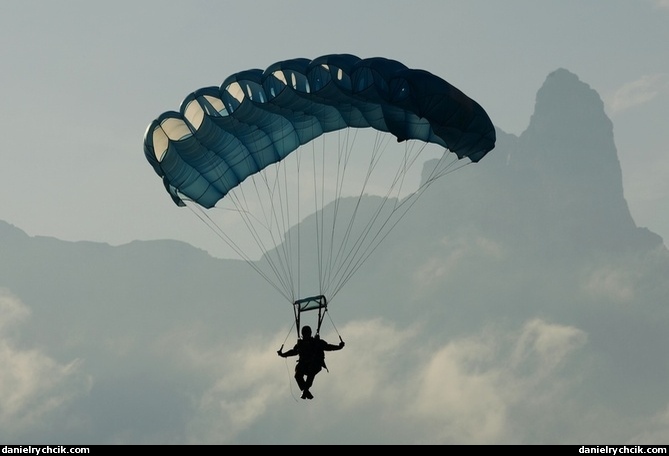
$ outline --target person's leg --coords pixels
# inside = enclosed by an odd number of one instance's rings
[[[306,367],[302,364],[298,363],[296,366],[295,371],[295,375],[294,377],[301,391],[305,390],[305,388],[308,388],[306,384],[305,377],[307,375],[307,371]]]
[[[306,375],[306,379],[304,382],[304,387],[303,392],[304,390],[303,398],[306,396],[307,399],[313,399],[313,395],[311,394],[310,389],[312,385],[316,375],[320,372],[321,368],[320,366],[314,366],[316,367],[311,367],[308,371]]]
[[[304,383],[304,389],[310,389],[313,383],[316,374],[312,372],[311,372],[307,374]]]

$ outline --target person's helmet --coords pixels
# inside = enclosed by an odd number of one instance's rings
[[[303,338],[310,337],[312,334],[312,330],[310,326],[304,326],[301,331],[302,335]]]

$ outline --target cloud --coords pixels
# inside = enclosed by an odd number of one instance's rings
[[[191,363],[199,374],[211,379],[210,385],[195,399],[191,417],[187,421],[187,442],[193,444],[217,444],[234,443],[238,435],[252,428],[267,414],[269,409],[283,397],[286,376],[276,351],[280,345],[277,338],[269,339],[256,339],[240,341],[239,345],[213,346],[209,345],[193,346],[184,349],[179,357]]]
[[[6,335],[8,331],[16,327],[21,323],[30,317],[31,313],[29,308],[21,303],[18,299],[11,295],[7,290],[0,288],[0,336]]]
[[[615,302],[632,302],[635,297],[634,285],[635,281],[631,273],[610,266],[606,266],[595,270],[590,274],[586,281],[584,288],[586,292],[593,297]]]
[[[563,387],[566,380],[559,377],[561,367],[567,363],[571,354],[585,345],[587,338],[584,332],[574,327],[552,324],[539,319],[527,321],[520,330],[506,335],[494,329],[485,331],[475,336],[453,341],[438,350],[419,375],[421,392],[412,407],[413,419],[421,422],[424,429],[431,432],[424,437],[432,443],[481,444],[506,443],[522,443],[534,430],[528,429],[518,432],[521,425],[518,415],[542,416],[547,407],[556,408],[567,396]]]
[[[662,411],[650,419],[648,423],[644,423],[643,430],[637,435],[630,439],[627,443],[630,444],[655,445],[666,445],[666,442],[669,441],[669,405]]]
[[[313,390],[316,399],[306,402],[297,399],[292,377],[292,362],[287,363],[288,373],[276,355],[277,341],[248,343],[245,349],[231,350],[215,362],[221,373],[199,399],[189,427],[191,443],[236,443],[246,435],[265,436],[256,440],[270,443],[273,435],[280,442],[326,443],[323,439],[336,435],[340,441],[350,442],[364,434],[363,442],[456,444],[519,443],[531,440],[532,429],[527,429],[524,419],[529,415],[535,422],[544,416],[547,408],[555,410],[568,401],[570,380],[561,376],[572,355],[587,343],[585,332],[573,327],[549,323],[540,319],[530,320],[511,334],[487,327],[474,336],[455,340],[426,342],[425,335],[418,327],[399,328],[381,319],[352,322],[340,330],[346,335],[347,347],[342,351],[328,354],[329,373],[323,371],[316,379]],[[367,434],[359,426],[368,420],[372,423]],[[287,399],[287,380],[295,400]],[[348,417],[354,417],[355,429],[349,429]],[[370,434],[383,429],[384,435]],[[558,414],[563,420],[571,415]]]
[[[45,425],[76,397],[87,394],[90,389],[90,378],[82,372],[81,360],[74,360],[63,365],[37,349],[21,349],[15,346],[7,330],[11,326],[27,321],[31,311],[15,297],[5,290],[0,289],[0,364],[2,368],[0,372],[0,439],[10,443],[20,443],[14,440],[22,435],[36,435],[35,430]]]
[[[499,260],[505,258],[505,252],[502,246],[490,239],[482,236],[470,234],[466,236],[444,236],[440,241],[440,250],[427,258],[423,265],[419,266],[413,276],[413,281],[418,289],[441,284],[445,277],[451,276],[459,269],[463,268],[463,263],[472,263],[482,259],[486,261]]]
[[[268,340],[255,339],[242,341],[239,347],[221,347],[205,350],[193,347],[188,356],[200,367],[208,366],[214,375],[212,382],[195,402],[193,413],[188,425],[188,442],[202,444],[218,444],[235,443],[245,433],[258,433],[258,427],[269,426],[265,437],[259,440],[269,444],[270,435],[278,433],[280,418],[269,425],[264,424],[277,409],[286,421],[295,420],[295,426],[290,426],[286,431],[289,441],[302,441],[301,433],[307,434],[306,439],[316,435],[315,423],[309,423],[309,427],[300,427],[300,407],[308,405],[316,409],[308,419],[326,426],[332,416],[342,416],[337,413],[324,414],[327,410],[352,411],[364,404],[368,406],[371,398],[384,398],[391,400],[398,395],[398,383],[387,381],[393,366],[392,359],[401,356],[403,344],[417,335],[412,330],[400,331],[378,320],[354,322],[343,328],[348,344],[344,350],[326,354],[326,361],[329,371],[324,370],[317,376],[312,391],[317,399],[306,404],[302,401],[293,377],[295,358],[280,359],[275,352],[282,343],[278,336]],[[336,343],[336,335],[324,336],[325,340]]]
[[[656,8],[663,9],[669,9],[669,0],[652,0]]]
[[[354,321],[341,330],[346,336],[348,347],[332,356],[332,364],[336,367],[336,371],[345,373],[343,380],[327,377],[327,388],[334,388],[337,396],[337,408],[344,410],[356,409],[362,403],[367,403],[370,399],[375,398],[392,403],[407,393],[402,393],[403,383],[412,379],[407,376],[407,359],[421,360],[423,355],[415,355],[417,340],[419,336],[419,328],[413,327],[400,329],[381,319]],[[408,386],[408,394],[412,395],[416,388]]]
[[[659,96],[669,94],[669,74],[659,74],[645,75],[638,79],[624,85],[614,93],[608,104],[613,115],[627,110],[631,108],[648,102]]]

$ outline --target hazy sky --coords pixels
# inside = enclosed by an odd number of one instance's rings
[[[449,323],[443,333],[422,333],[420,326],[367,317],[350,303],[339,314],[348,349],[329,358],[333,374],[319,377],[320,410],[295,407],[288,364],[277,358],[285,321],[262,320],[274,333],[226,319],[234,303],[192,299],[205,313],[183,306],[178,293],[150,295],[143,280],[135,301],[108,303],[132,288],[126,280],[100,290],[79,287],[79,274],[55,296],[42,297],[42,286],[0,291],[0,359],[6,367],[4,394],[15,401],[0,411],[0,429],[8,436],[51,436],[64,429],[95,442],[209,442],[298,441],[340,442],[340,434],[327,435],[332,423],[352,441],[503,443],[559,441],[566,434],[570,442],[608,440],[618,435],[631,442],[665,441],[669,412],[656,381],[666,379],[663,362],[654,371],[624,367],[631,359],[646,368],[667,344],[662,302],[639,309],[635,291],[649,302],[656,290],[636,281],[636,265],[611,263],[587,271],[576,289],[556,289],[553,280],[532,284],[533,275],[511,272],[447,297],[453,314],[436,313],[435,321]],[[479,102],[500,129],[519,136],[529,124],[537,92],[550,72],[564,67],[598,92],[613,123],[626,197],[635,221],[669,240],[669,161],[664,127],[669,116],[669,0],[471,0],[243,1],[183,1],[4,0],[0,2],[0,53],[1,71],[0,218],[33,235],[123,244],[138,239],[180,239],[215,253],[221,241],[187,210],[176,208],[143,155],[142,140],[147,125],[162,112],[177,109],[183,97],[197,88],[219,84],[230,74],[250,68],[264,68],[279,60],[335,53],[388,57],[441,76]],[[438,250],[413,277],[404,277],[420,299],[436,289],[457,290],[458,279],[475,280],[469,269],[451,266],[467,255],[489,272],[514,263],[514,256],[481,239],[461,240],[447,236]],[[399,301],[406,290],[370,289],[358,284],[347,296],[381,302],[386,292]],[[625,415],[628,388],[655,405]],[[249,335],[236,341],[219,328],[222,321]],[[527,291],[526,282],[553,299],[544,303]],[[611,383],[578,383],[594,371]],[[601,365],[619,367],[626,375],[612,376]],[[223,281],[212,281],[203,288],[214,294]],[[72,264],[62,270],[82,272],[89,265]],[[320,434],[296,423],[318,424]],[[599,406],[585,411],[583,397]],[[365,423],[374,423],[374,434],[366,435]],[[51,409],[34,409],[33,398]],[[441,303],[425,298],[441,313]],[[38,400],[63,396],[63,402]],[[652,275],[648,283],[666,283]],[[645,393],[651,379],[656,390]]]
[[[267,1],[109,2],[70,0],[63,2],[11,0],[0,3],[0,55],[2,66],[0,217],[33,235],[53,236],[61,239],[102,241],[117,245],[137,239],[176,238],[206,248],[220,244],[197,218],[175,207],[143,155],[142,140],[146,127],[161,112],[177,109],[184,96],[200,87],[219,84],[231,73],[250,68],[264,68],[276,61],[298,57],[312,58],[329,53],[351,53],[361,57],[384,56],[438,74],[481,103],[499,128],[518,135],[528,126],[536,92],[550,72],[564,66],[600,93],[614,125],[615,139],[623,171],[625,194],[638,225],[647,227],[669,240],[669,157],[664,124],[669,117],[669,7],[667,0],[453,1],[341,1],[334,4],[309,1]]]

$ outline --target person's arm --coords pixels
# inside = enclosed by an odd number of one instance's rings
[[[282,344],[282,346],[277,352],[277,354],[281,357],[285,358],[287,357],[296,356],[298,353],[297,349],[297,345],[292,349],[285,352],[282,352],[283,346]]]
[[[341,350],[345,345],[344,341],[343,341],[340,336],[340,343],[337,345],[330,344],[326,342],[324,343],[323,347],[324,351],[334,351]]]

